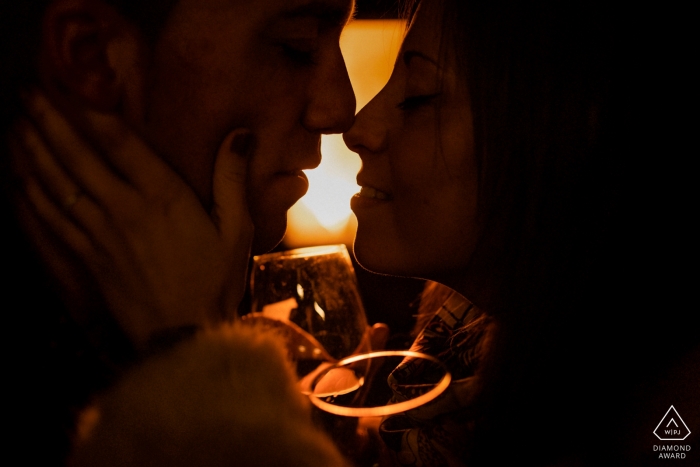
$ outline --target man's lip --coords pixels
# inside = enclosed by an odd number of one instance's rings
[[[287,210],[301,198],[306,194],[309,184],[306,175],[300,170],[284,170],[273,173],[269,178],[261,179],[255,188],[256,200],[263,205],[259,204],[255,207],[263,212],[277,212],[282,209]]]
[[[307,181],[308,184],[308,179],[306,175],[302,170],[298,169],[293,169],[291,170],[287,170],[281,171],[276,173],[276,175],[281,176],[291,176],[298,177]]]
[[[288,171],[282,171],[275,174],[276,178],[281,181],[286,180],[284,183],[289,185],[288,189],[297,196],[295,202],[305,194],[308,189],[309,183],[307,176],[302,170],[290,170]]]

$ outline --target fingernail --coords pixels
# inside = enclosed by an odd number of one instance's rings
[[[231,151],[246,159],[250,158],[254,150],[254,137],[252,133],[248,131],[236,135],[232,140],[231,145]]]

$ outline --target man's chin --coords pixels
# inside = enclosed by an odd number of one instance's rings
[[[252,247],[252,255],[258,255],[266,253],[275,248],[282,240],[286,231],[286,214],[281,221],[273,222],[254,222],[255,226],[255,232]]]

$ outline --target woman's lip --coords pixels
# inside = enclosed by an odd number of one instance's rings
[[[381,190],[375,188],[371,186],[362,186],[360,192],[356,195],[363,198],[376,199],[380,201],[388,201],[392,199],[391,194]]]
[[[389,199],[381,199],[374,197],[369,197],[361,196],[359,192],[351,198],[350,203],[351,210],[357,214],[360,209],[375,207],[383,205],[387,205],[390,201]]]

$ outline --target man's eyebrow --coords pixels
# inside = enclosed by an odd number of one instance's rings
[[[412,59],[418,57],[428,61],[436,66],[436,67],[441,68],[440,65],[436,59],[416,50],[408,50],[403,53],[402,58],[406,66],[408,67]]]
[[[307,17],[314,17],[319,19],[330,26],[344,26],[355,15],[355,1],[350,4],[351,8],[347,8],[348,3],[332,2],[320,0],[315,0],[296,7],[292,8],[281,13],[280,19],[295,19]]]

